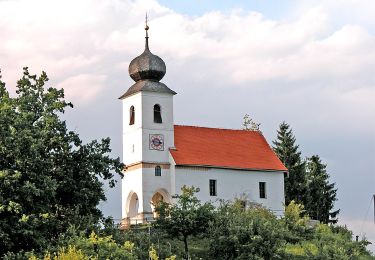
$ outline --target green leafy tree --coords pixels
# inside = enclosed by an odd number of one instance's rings
[[[311,219],[305,213],[304,206],[295,202],[296,201],[291,201],[285,208],[285,212],[283,218],[280,220],[283,224],[288,230],[285,239],[290,243],[297,243],[301,241],[308,240],[312,238],[313,229],[311,224],[310,226]]]
[[[309,239],[304,239],[294,243],[289,243],[285,244],[284,251],[286,255],[286,259],[311,259],[315,260],[326,259],[341,259],[345,260],[358,259],[375,259],[366,249],[366,245],[370,243],[364,240],[358,242],[352,241],[352,233],[344,227],[339,227],[329,226],[325,224],[319,224],[312,228],[312,237]]]
[[[306,183],[305,168],[305,164],[301,157],[301,153],[299,150],[299,146],[295,144],[296,139],[295,138],[290,127],[286,122],[281,123],[277,132],[277,139],[273,143],[273,148],[275,152],[283,163],[288,169],[288,176],[285,180],[285,201],[287,205],[293,200],[299,203],[305,203]]]
[[[199,190],[194,187],[189,187],[183,186],[181,190],[182,193],[173,197],[176,201],[175,203],[171,204],[161,201],[156,206],[155,210],[158,216],[154,225],[156,228],[164,231],[172,237],[181,240],[184,244],[185,257],[187,260],[189,256],[188,237],[201,235],[206,233],[209,227],[209,223],[214,219],[214,207],[209,203],[202,204],[196,197],[195,194]]]
[[[304,214],[304,206],[293,201],[286,207],[284,217],[280,221],[287,229],[285,240],[287,243],[283,244],[280,249],[285,253],[284,258],[287,259],[343,259],[374,259],[366,248],[369,242],[365,240],[358,242],[353,241],[353,234],[345,227],[322,224],[312,221],[309,217]]]
[[[326,165],[322,163],[320,158],[317,154],[307,159],[306,167],[307,179],[307,183],[308,189],[306,195],[306,202],[305,207],[308,214],[311,218],[318,220],[324,223],[330,223],[328,222],[336,223],[339,210],[333,210],[334,206],[334,202],[337,200],[336,197],[337,189],[335,189],[335,183],[329,183],[329,175],[326,170]]]
[[[247,114],[246,113],[243,119],[243,130],[258,131],[260,131],[260,123],[257,123]]]
[[[222,203],[217,212],[215,220],[210,226],[209,235],[210,233],[210,242],[209,251],[210,259],[282,259],[283,252],[279,250],[285,242],[284,237],[287,230],[277,218],[276,216],[266,209],[260,206],[255,205],[246,208],[243,201],[238,200],[233,203]]]
[[[66,260],[73,259],[82,260],[112,259],[135,260],[139,258],[134,254],[134,243],[127,241],[125,243],[121,244],[116,243],[114,239],[110,236],[100,236],[93,232],[87,237],[82,234],[79,236],[71,236],[67,242],[68,246],[63,246],[58,249],[57,252],[50,252],[44,253],[44,257],[41,259],[48,260],[52,259],[59,260]],[[29,259],[32,260],[38,260],[39,258],[33,254]]]
[[[115,185],[114,172],[120,174],[123,166],[118,159],[111,159],[108,154],[111,150],[109,138],[103,139],[99,142],[95,140],[87,144],[83,144],[77,133],[68,130],[65,122],[60,117],[67,107],[73,107],[71,103],[64,101],[64,91],[53,88],[44,88],[48,78],[44,72],[39,76],[30,74],[27,68],[24,68],[23,76],[17,83],[16,97],[11,97],[0,77],[0,256],[8,251],[13,252],[33,249],[38,252],[50,245],[71,226],[75,226],[80,230],[84,230],[92,223],[97,223],[98,219],[102,217],[101,211],[96,208],[99,202],[106,199],[101,179],[109,181],[110,188]]]

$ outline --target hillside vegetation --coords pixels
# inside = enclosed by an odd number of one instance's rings
[[[325,167],[316,156],[303,163],[287,125],[283,125],[275,146],[276,153],[290,169],[291,178],[287,180],[287,205],[284,217],[277,217],[271,212],[247,200],[222,201],[218,208],[209,203],[201,203],[194,194],[199,190],[193,187],[184,187],[180,195],[175,196],[175,204],[161,202],[156,206],[157,220],[151,225],[135,226],[123,231],[118,229],[111,219],[105,218],[97,207],[99,202],[106,199],[102,181],[108,181],[110,188],[115,185],[114,174],[122,175],[123,163],[110,157],[110,138],[84,144],[77,133],[69,130],[60,115],[73,105],[65,101],[63,90],[44,87],[49,77],[43,72],[40,76],[31,75],[25,67],[22,78],[17,82],[16,97],[10,95],[0,77],[0,258],[5,259],[59,260],[102,259],[282,259],[374,259],[366,249],[368,242],[364,239],[357,242],[352,240],[352,233],[345,227],[332,225],[337,219],[338,210],[334,210],[333,204],[336,199],[336,188],[329,182]],[[315,224],[309,220],[308,214],[327,224]],[[307,205],[305,212],[302,204]]]
[[[357,242],[352,240],[352,232],[345,227],[322,224],[313,224],[307,216],[303,216],[303,206],[292,201],[286,208],[285,215],[279,218],[267,210],[256,205],[245,207],[241,199],[234,202],[224,202],[217,208],[198,205],[194,208],[189,207],[184,217],[180,216],[178,222],[169,218],[177,226],[165,228],[158,220],[152,225],[134,226],[130,229],[122,231],[118,229],[108,220],[104,228],[94,229],[85,233],[77,233],[71,230],[71,234],[62,236],[56,246],[46,253],[32,254],[23,254],[34,259],[161,259],[223,259],[375,259],[366,249],[367,241],[363,240]],[[204,226],[205,231],[197,232],[188,237],[189,243],[189,252],[187,257],[182,237],[172,230],[186,230],[191,225]],[[187,197],[195,200],[194,194],[190,193]],[[205,210],[207,212],[196,214],[201,210]],[[211,216],[203,219],[202,215]]]

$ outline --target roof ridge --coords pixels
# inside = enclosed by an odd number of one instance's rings
[[[188,125],[184,125],[174,124],[174,126],[188,127],[195,128],[200,128],[211,129],[224,130],[233,131],[250,132],[257,132],[263,135],[261,131],[260,130],[256,130],[248,129],[250,130],[242,129],[227,128],[215,127],[202,126]]]

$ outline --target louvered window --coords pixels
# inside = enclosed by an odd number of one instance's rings
[[[156,104],[154,106],[154,123],[162,123],[161,110],[161,109],[160,105]]]
[[[134,106],[131,106],[130,109],[130,116],[129,125],[133,125],[135,122],[135,111]]]

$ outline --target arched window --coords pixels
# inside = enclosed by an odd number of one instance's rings
[[[154,106],[154,123],[162,123],[161,110],[161,109],[160,105],[156,104]]]
[[[131,106],[130,109],[130,116],[129,125],[133,125],[135,121],[135,111],[134,106]]]
[[[161,167],[160,166],[156,166],[155,169],[155,176],[161,176]]]

